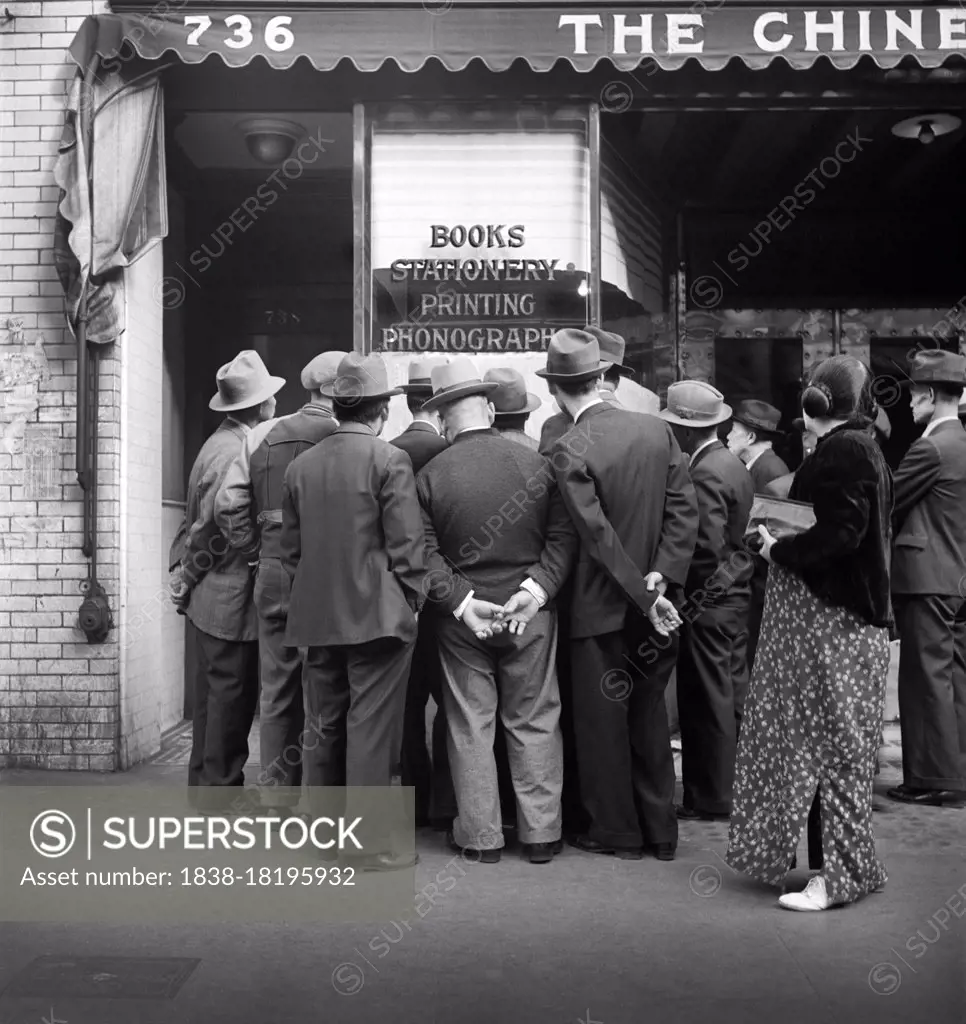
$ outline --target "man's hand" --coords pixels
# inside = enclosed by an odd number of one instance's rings
[[[667,588],[667,584],[662,574],[653,570],[645,576],[646,590],[651,591],[656,589],[661,597],[665,595]]]
[[[514,594],[502,608],[503,620],[508,623],[508,629],[511,634],[518,635],[522,634],[528,622],[532,620],[540,609],[540,605],[535,596],[527,590],[521,589]]]
[[[184,569],[178,566],[169,573],[169,589],[172,602],[178,614],[183,615],[189,602],[191,591],[185,580]]]
[[[647,613],[649,620],[656,631],[663,636],[668,636],[680,627],[682,620],[675,607],[666,597],[659,596]]]
[[[488,639],[494,635],[502,632],[504,628],[502,607],[491,602],[475,599],[470,600],[461,617],[463,622],[474,634],[479,639]]]

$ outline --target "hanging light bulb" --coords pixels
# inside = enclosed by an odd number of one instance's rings
[[[918,134],[918,139],[922,144],[927,145],[933,142],[936,136],[930,121],[923,121]]]
[[[945,113],[936,113],[923,116],[919,115],[906,119],[891,127],[892,134],[901,138],[916,139],[925,145],[931,144],[937,138],[959,129],[961,125],[961,118]]]
[[[589,293],[589,285],[585,277],[579,282],[577,292],[581,298],[585,298]]]

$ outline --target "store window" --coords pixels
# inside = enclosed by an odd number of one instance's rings
[[[405,110],[373,111],[368,130],[369,169],[368,184],[369,285],[366,347],[389,353],[525,354],[545,351],[552,334],[562,327],[581,327],[590,320],[592,282],[591,165],[587,111],[525,108],[505,112],[453,109],[425,111]]]

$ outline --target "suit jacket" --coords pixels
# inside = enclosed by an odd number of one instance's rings
[[[950,421],[941,424],[928,436],[922,437],[911,446],[895,473],[895,547],[892,565],[892,592],[898,594],[963,595],[966,572],[966,431],[961,423]]]
[[[751,476],[742,461],[718,440],[700,450],[691,464],[690,473],[696,494],[699,513],[698,536],[686,584],[687,593],[708,589],[722,593],[747,591],[752,569],[752,562],[745,547],[744,539],[755,491]]]
[[[658,415],[660,411],[660,398],[652,391],[627,378],[623,378],[620,382],[617,391],[613,392],[605,388],[600,389],[601,397],[629,411],[650,415]]]
[[[191,592],[185,614],[199,630],[217,638],[233,641],[252,641],[257,639],[257,627],[253,599],[253,576],[245,556],[231,548],[215,522],[215,502],[230,468],[240,453],[249,430],[231,417],[227,417],[200,449],[189,476],[185,520],[183,528],[184,548],[177,570]]]
[[[540,454],[549,456],[555,443],[574,425],[566,413],[560,411],[549,417],[543,424],[538,446]]]
[[[429,424],[421,421],[414,421],[404,432],[393,439],[390,443],[408,454],[411,461],[414,475],[419,473],[422,468],[433,458],[448,447],[447,441]]]
[[[426,538],[430,593],[434,608],[445,615],[455,611],[472,589],[476,597],[503,605],[519,588],[522,581],[529,577],[553,600],[572,567],[578,544],[576,533],[558,491],[551,467],[540,454],[490,429],[459,434],[450,449],[436,458],[418,475],[417,484]]]
[[[788,498],[791,486],[795,475],[793,471],[788,473],[773,480],[765,485],[761,493],[772,497],[776,497],[784,499]]]
[[[538,441],[524,431],[513,428],[502,428],[496,425],[496,429],[502,437],[514,441],[523,445],[533,451],[538,451]]]
[[[773,481],[788,474],[789,470],[785,462],[771,449],[766,449],[754,461],[748,470],[752,478],[754,493],[764,494],[766,486]]]
[[[412,642],[416,635],[416,614],[423,600],[424,536],[411,463],[407,454],[377,437],[368,426],[348,421],[288,466],[283,487],[283,518],[280,545],[282,563],[293,580],[285,643],[291,647],[354,645],[389,636]]]
[[[582,412],[577,423],[552,447],[551,460],[560,491],[582,542],[574,575],[570,633],[575,640],[621,630],[630,604],[646,613],[656,599],[658,591],[647,591],[644,576],[651,571],[660,572],[669,584],[684,586],[697,535],[698,517],[696,494],[688,473],[687,462],[667,424],[659,418],[629,412],[605,401]]]

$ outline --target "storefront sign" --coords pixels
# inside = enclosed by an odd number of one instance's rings
[[[407,71],[417,71],[433,56],[451,70],[460,70],[479,57],[492,71],[504,70],[521,57],[537,70],[548,70],[562,57],[581,70],[591,70],[600,58],[609,57],[623,70],[631,70],[646,60],[669,69],[695,57],[707,68],[721,68],[736,55],[753,67],[763,67],[780,55],[797,67],[808,67],[823,53],[838,67],[851,67],[862,54],[872,55],[880,66],[891,67],[911,53],[926,67],[937,67],[950,53],[966,51],[966,13],[961,4],[936,7],[799,7],[741,6],[721,0],[698,0],[687,8],[580,6],[519,3],[473,4],[455,0],[418,4],[380,6],[375,29],[371,6],[358,4],[311,8],[264,0],[260,8],[244,4],[244,11],[222,8],[186,10],[185,0],[143,0],[145,9],[91,17],[72,50],[78,60],[91,45],[103,56],[123,62],[137,55],[153,60],[174,49],[185,62],[196,63],[216,51],[228,65],[241,66],[258,54],[274,67],[287,68],[304,55],[319,70],[330,70],[346,57],[362,70],[377,70],[389,56]],[[142,0],[125,0],[127,8],[139,8]]]
[[[545,350],[554,331],[567,323],[585,323],[584,290],[580,288],[581,273],[559,269],[559,259],[516,258],[493,253],[522,248],[526,243],[526,225],[429,225],[429,250],[446,249],[452,257],[393,260],[388,271],[376,271],[374,343],[379,350],[402,352],[521,352]],[[567,306],[574,307],[567,318]]]

